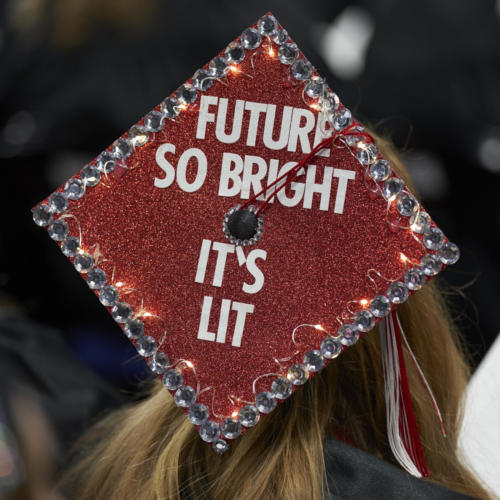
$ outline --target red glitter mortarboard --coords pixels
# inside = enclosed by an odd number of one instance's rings
[[[271,14],[267,14],[238,38],[59,189],[32,210],[35,223],[45,227],[159,377],[200,432],[200,436],[220,451],[308,380],[447,265],[458,260],[458,248],[448,241],[377,150],[370,136],[333,93]]]

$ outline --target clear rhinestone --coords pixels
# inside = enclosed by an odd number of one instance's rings
[[[169,369],[163,376],[162,380],[165,387],[169,390],[177,390],[181,386],[183,382],[183,378],[182,373],[174,369]]]
[[[390,302],[388,298],[382,295],[377,295],[371,300],[370,305],[370,311],[375,317],[380,318],[386,317],[391,308]]]
[[[397,281],[390,284],[386,291],[386,295],[392,303],[396,304],[400,304],[405,302],[408,298],[409,294],[408,289],[405,284],[399,281]]]
[[[302,385],[306,383],[309,377],[309,373],[307,367],[302,364],[293,364],[289,369],[287,373],[287,377],[290,382],[294,385]]]
[[[280,377],[272,381],[271,387],[271,391],[274,396],[279,399],[286,399],[291,395],[292,391],[292,385],[290,381],[284,378]]]
[[[452,265],[456,263],[460,257],[460,251],[457,245],[451,242],[445,242],[439,250],[438,255],[442,263],[446,265]]]
[[[360,143],[362,142],[360,138],[360,136],[354,135],[342,135],[343,139],[346,145],[351,148],[357,148]]]
[[[178,388],[174,396],[174,400],[177,406],[184,407],[189,407],[196,402],[196,395],[195,391],[192,387],[188,386],[183,386]]]
[[[72,236],[68,236],[63,242],[61,246],[61,249],[63,253],[66,257],[73,257],[79,252],[80,248],[79,241],[76,237]]]
[[[242,426],[240,421],[232,418],[227,418],[222,422],[221,429],[222,435],[226,438],[230,439],[234,439],[241,434]]]
[[[229,71],[229,67],[227,62],[225,58],[218,56],[211,60],[209,67],[209,72],[212,77],[217,78],[221,78],[225,76]]]
[[[419,290],[425,283],[426,279],[424,273],[420,269],[412,268],[405,274],[404,281],[409,290]]]
[[[73,263],[77,271],[81,273],[86,273],[93,267],[94,263],[94,259],[90,254],[84,253],[78,253],[75,257]]]
[[[276,32],[278,28],[278,23],[274,16],[270,15],[262,16],[258,21],[257,26],[259,31],[261,35],[266,36],[273,36]]]
[[[252,28],[247,28],[242,32],[241,37],[241,42],[244,48],[248,50],[252,50],[257,48],[261,43],[262,39],[260,33],[256,29]]]
[[[33,219],[35,223],[39,226],[43,227],[47,226],[51,224],[53,220],[53,215],[48,205],[43,204],[36,207],[33,211]]]
[[[312,67],[311,63],[304,59],[299,59],[293,63],[291,70],[292,76],[296,79],[300,81],[307,80],[311,75],[312,71]]]
[[[399,193],[403,191],[404,188],[404,184],[402,180],[396,177],[388,178],[384,183],[382,190],[383,195],[386,200],[391,201],[395,199]]]
[[[211,87],[213,83],[213,79],[209,72],[203,69],[199,69],[193,76],[193,84],[196,89],[202,91],[206,91]]]
[[[144,324],[141,320],[137,319],[129,319],[125,324],[124,328],[124,332],[128,338],[133,339],[137,339],[143,336],[144,332]]]
[[[317,76],[312,76],[307,83],[304,90],[307,95],[311,98],[317,98],[323,95],[323,91],[325,87],[325,82],[321,77]]]
[[[343,134],[343,139],[346,145],[351,148],[357,148],[360,142],[362,142],[362,138],[358,135],[354,135],[346,134],[348,135]]]
[[[103,151],[97,158],[96,166],[101,172],[108,173],[112,172],[115,168],[116,163],[116,159],[111,152]]]
[[[426,248],[433,250],[438,250],[443,245],[444,241],[444,234],[440,229],[436,227],[432,227],[427,230],[423,235],[423,242]]]
[[[277,44],[282,45],[287,42],[287,41],[289,37],[288,32],[284,29],[279,29],[273,37],[273,41]]]
[[[221,454],[228,450],[228,443],[223,439],[218,439],[212,443],[212,447],[216,453]]]
[[[91,165],[87,165],[82,169],[81,174],[81,179],[85,186],[94,187],[99,184],[101,176],[100,171],[95,166]]]
[[[342,351],[342,345],[338,340],[333,337],[326,337],[321,343],[320,347],[320,351],[323,357],[327,359],[333,359],[337,357]]]
[[[48,233],[51,238],[56,241],[62,241],[68,236],[69,228],[66,222],[62,220],[55,220],[48,228]]]
[[[115,320],[119,323],[126,323],[131,319],[132,315],[132,310],[131,306],[127,303],[123,302],[118,302],[113,306],[112,311],[112,315]]]
[[[197,98],[197,91],[192,84],[183,84],[177,91],[177,96],[179,100],[182,104],[187,104],[187,105],[191,104],[195,102]]]
[[[209,415],[207,407],[201,403],[195,403],[190,406],[188,413],[188,419],[195,425],[200,425],[204,423],[208,419]]]
[[[148,363],[149,367],[154,373],[159,375],[164,374],[167,370],[170,364],[169,360],[166,354],[162,352],[156,352],[150,359]]]
[[[442,263],[438,257],[434,255],[430,254],[423,256],[420,262],[420,267],[426,276],[433,276],[437,274],[441,271],[442,267]]]
[[[412,195],[402,192],[397,197],[397,209],[400,214],[406,217],[408,217],[415,213],[418,209],[418,203]]]
[[[284,64],[290,65],[297,59],[299,52],[297,45],[293,43],[286,43],[279,48],[278,55],[279,60]]]
[[[102,269],[98,268],[94,268],[89,271],[87,277],[87,282],[88,286],[92,289],[101,289],[106,283],[107,278],[105,273]]]
[[[321,109],[326,112],[333,112],[339,107],[340,101],[337,95],[333,92],[329,92],[326,97],[320,96],[318,100],[318,104]]]
[[[107,285],[102,288],[99,294],[99,300],[104,306],[111,307],[115,305],[119,299],[119,292],[115,287],[111,285]]]
[[[336,111],[331,118],[332,124],[335,130],[339,131],[343,130],[351,124],[352,119],[352,115],[349,109],[345,108]]]
[[[318,372],[322,370],[324,366],[324,361],[320,351],[318,350],[310,350],[304,355],[303,362],[309,372]]]
[[[180,111],[179,104],[176,98],[170,97],[164,99],[161,105],[161,109],[163,113],[167,118],[172,119],[176,118]]]
[[[164,117],[163,113],[159,112],[160,111],[153,110],[146,115],[144,121],[144,125],[147,130],[154,133],[161,131],[164,125]]]
[[[374,163],[377,159],[378,151],[374,144],[361,142],[357,146],[357,150],[356,155],[358,160],[361,164],[366,166]]]
[[[155,339],[151,336],[143,336],[137,340],[136,344],[136,348],[139,354],[144,357],[149,357],[154,355],[157,351],[157,347]]]
[[[276,408],[277,402],[275,398],[272,393],[267,391],[264,391],[256,395],[256,401],[255,405],[260,412],[266,414],[272,412]]]
[[[49,209],[55,213],[59,213],[63,212],[67,209],[68,205],[68,198],[64,192],[54,192],[49,199]]]
[[[220,430],[218,425],[215,421],[207,420],[200,426],[199,434],[202,440],[206,442],[214,443],[219,440]]]
[[[359,334],[358,330],[355,325],[351,324],[345,324],[340,327],[338,331],[338,340],[341,344],[346,346],[350,346],[357,342],[358,338],[359,338]]]
[[[131,143],[135,147],[141,147],[147,144],[149,140],[149,133],[145,126],[135,125],[129,130],[128,137]]]
[[[355,314],[353,321],[354,326],[361,332],[368,332],[374,327],[375,323],[375,319],[373,315],[370,311],[362,310]]]
[[[369,167],[369,174],[372,179],[376,181],[384,181],[388,178],[391,173],[391,169],[388,161],[383,159],[379,159]]]
[[[259,421],[260,417],[259,410],[255,406],[251,405],[246,405],[240,409],[238,414],[238,418],[242,425],[249,428],[254,426]]]
[[[67,181],[64,187],[64,191],[67,196],[70,200],[76,200],[81,198],[85,193],[85,187],[83,183],[80,179],[74,178]]]
[[[115,157],[120,159],[124,159],[128,157],[132,152],[132,146],[129,140],[121,138],[114,142],[112,152]]]
[[[238,64],[243,60],[245,56],[245,52],[242,46],[237,42],[231,42],[227,47],[225,51],[226,60],[232,64]]]
[[[431,221],[430,217],[427,213],[422,211],[418,211],[411,216],[410,221],[410,227],[413,232],[418,234],[422,234],[430,228]]]

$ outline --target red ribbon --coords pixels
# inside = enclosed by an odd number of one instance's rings
[[[257,216],[262,213],[267,206],[274,197],[297,177],[301,169],[323,149],[330,146],[340,135],[345,135],[361,124],[355,122],[345,129],[336,133],[331,136],[326,138],[319,143],[300,161],[290,170],[279,177],[265,188],[257,193],[242,205],[241,209],[245,208],[256,200],[260,196],[284,179],[287,179],[282,185],[274,189],[270,196],[264,202],[259,208],[256,213]],[[369,142],[373,142],[373,138],[369,135],[356,129],[351,135],[363,136],[367,138]]]

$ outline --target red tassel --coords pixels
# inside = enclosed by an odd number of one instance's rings
[[[398,321],[397,314],[394,310],[391,314],[393,321],[396,339],[400,371],[400,389],[401,393],[400,404],[400,418],[399,425],[404,445],[409,455],[413,460],[422,477],[428,477],[430,473],[424,456],[416,419],[414,412],[402,347],[401,337],[402,337],[399,320]]]
[[[436,415],[439,421],[441,428],[443,437],[447,437],[447,433],[445,425],[440,411],[434,396],[431,389],[419,364],[411,348],[405,335],[398,317],[395,313],[396,324],[399,329],[402,339],[410,355],[419,375],[419,377],[425,388],[431,401]]]
[[[396,312],[392,312],[380,326],[380,332],[383,355],[388,434],[390,447],[396,459],[405,470],[417,477],[428,477],[430,473],[424,456],[416,419],[413,408],[405,363],[402,346],[402,339],[406,340],[397,316]],[[411,352],[415,364],[416,360]],[[427,382],[426,387],[430,391]]]

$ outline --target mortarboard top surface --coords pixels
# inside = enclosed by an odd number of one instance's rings
[[[255,404],[257,394],[271,390],[271,384],[279,375],[286,381],[278,388],[293,391],[300,385],[291,384],[290,366],[303,364],[306,352],[319,349],[309,357],[311,371],[329,363],[328,349],[320,350],[323,339],[336,336],[334,357],[358,338],[349,339],[352,327],[339,331],[340,325],[361,325],[360,334],[380,319],[367,312],[382,314],[398,305],[398,294],[412,293],[458,255],[456,247],[447,240],[405,188],[397,198],[398,180],[386,182],[385,165],[365,135],[349,121],[349,112],[321,82],[316,71],[293,45],[267,15],[234,42],[258,46],[227,53],[224,49],[210,65],[165,100],[113,145],[55,192],[73,195],[65,209],[63,194],[48,198],[34,209],[34,217],[64,249],[77,268],[102,298],[104,284],[115,287],[124,306],[107,307],[129,336],[141,338],[131,339],[157,372],[166,371],[165,359],[148,356],[156,349],[168,358],[167,386],[177,387],[176,373],[182,373],[182,385],[193,388],[197,403],[206,405],[209,420],[220,424],[229,417],[237,419],[241,407]],[[250,246],[233,245],[222,231],[224,216],[231,208],[248,200],[309,154],[312,147],[333,132],[337,135],[334,144],[308,160],[305,169],[270,202],[263,213],[263,237]],[[175,401],[187,410],[194,392],[180,388]],[[241,427],[231,420],[223,426],[225,439],[238,436]],[[264,414],[282,400],[263,397],[258,406]],[[218,429],[205,423],[202,437],[213,442],[219,435]],[[72,257],[71,241],[63,242],[66,226],[80,247]],[[386,292],[392,282],[403,281],[408,287],[393,285],[392,293]],[[394,196],[384,199],[383,190],[392,188]],[[262,195],[252,205],[260,207],[266,198]],[[376,295],[389,296],[393,300],[378,299],[371,304]],[[59,199],[61,212],[53,211]]]

